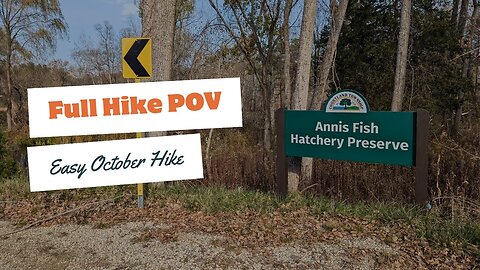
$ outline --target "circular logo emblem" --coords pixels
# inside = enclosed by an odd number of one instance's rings
[[[325,108],[325,112],[340,113],[366,113],[370,110],[367,102],[365,98],[359,93],[355,91],[349,90],[342,90],[337,92],[332,96],[330,98],[327,102]]]

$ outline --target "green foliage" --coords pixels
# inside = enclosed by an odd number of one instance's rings
[[[3,132],[0,129],[0,181],[3,179],[9,178],[16,174],[18,170],[18,168],[13,158],[12,157],[12,153],[8,146],[6,138]]]
[[[179,202],[187,208],[193,211],[202,211],[212,213],[231,211],[238,211],[247,209],[262,212],[267,212],[272,211],[280,205],[280,200],[273,196],[257,191],[250,191],[239,188],[232,190],[221,187],[207,187],[193,186],[189,187],[182,184],[173,183],[166,186],[158,187],[153,186],[149,193],[154,199],[169,200],[173,200]]]
[[[425,238],[435,245],[450,246],[454,244],[460,244],[468,246],[480,246],[480,223],[470,218],[452,220],[441,216],[435,211],[428,212],[420,207],[396,203],[351,203],[330,200],[323,197],[295,194],[283,200],[274,195],[260,192],[238,189],[227,189],[223,187],[213,187],[187,186],[181,183],[174,183],[165,186],[153,188],[150,192],[151,198],[161,202],[174,201],[193,211],[202,211],[208,213],[249,210],[257,211],[261,213],[270,213],[276,211],[291,211],[306,208],[313,213],[322,216],[342,215],[355,218],[363,218],[381,221],[387,224],[403,224],[414,228],[419,237]]]
[[[340,105],[346,106],[345,107],[346,109],[348,105],[349,107],[351,104],[351,100],[349,99],[343,99],[340,101]]]
[[[27,198],[30,194],[28,180],[26,176],[20,174],[16,174],[16,175],[9,177],[4,178],[0,177],[0,201],[16,201]]]
[[[17,53],[17,56],[21,56],[28,59],[35,54],[39,54],[46,49],[55,47],[56,41],[56,36],[65,34],[67,30],[67,26],[62,14],[59,1],[57,0],[37,0],[33,1],[15,0],[2,2],[0,8],[2,16],[0,16],[1,30],[6,35],[4,40],[7,44],[11,44],[10,51],[6,51],[7,55]]]
[[[411,82],[410,82],[416,90],[415,97],[416,105],[427,108],[434,114],[440,114],[454,111],[464,102],[460,96],[460,92],[467,93],[473,93],[473,86],[470,80],[462,77],[462,67],[460,62],[453,59],[461,60],[458,56],[463,53],[459,42],[460,36],[450,22],[450,14],[448,11],[437,9],[428,1],[421,1],[414,5],[415,9],[413,20],[416,22],[412,30],[414,46],[412,46],[410,74],[410,77],[415,76]]]
[[[419,217],[412,221],[414,227],[417,231],[418,235],[427,239],[433,243],[440,246],[445,246],[455,248],[455,245],[461,244],[469,248],[473,248],[473,252],[479,252],[480,242],[480,222],[468,219],[455,219],[447,220],[444,218],[440,217],[434,213]]]
[[[224,8],[229,17],[229,21],[232,22],[230,28],[238,38],[240,44],[236,44],[236,47],[241,47],[246,57],[254,59],[263,65],[272,63],[267,63],[268,61],[277,60],[272,58],[280,56],[279,45],[280,47],[281,27],[282,23],[280,9],[281,0],[255,1],[228,0],[223,3]]]
[[[460,61],[454,61],[462,52],[459,41],[460,37],[450,22],[450,11],[444,8],[443,1],[428,1],[414,1],[412,12],[412,25],[406,87],[404,101],[404,110],[414,110],[420,107],[427,108],[432,114],[442,114],[455,111],[473,92],[473,86],[470,79],[462,78]],[[389,110],[392,96],[396,58],[397,40],[399,24],[399,10],[389,1],[372,1],[363,0],[351,2],[348,8],[346,20],[339,41],[336,64],[340,87],[360,90],[366,97],[374,110]],[[463,97],[459,92],[466,93]]]
[[[341,88],[357,89],[365,95],[371,106],[375,110],[387,110],[390,106],[391,96],[384,94],[393,92],[393,83],[395,63],[396,41],[392,37],[396,37],[396,32],[397,23],[393,15],[391,4],[380,1],[351,1],[347,11],[346,21],[343,27],[339,41],[336,61],[336,65]]]

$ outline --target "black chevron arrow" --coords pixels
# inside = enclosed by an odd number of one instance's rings
[[[148,42],[150,40],[146,39],[137,39],[126,54],[124,58],[126,62],[130,67],[137,77],[150,77],[150,75],[143,66],[138,59],[139,54],[140,54]]]

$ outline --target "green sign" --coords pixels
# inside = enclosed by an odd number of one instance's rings
[[[415,112],[371,112],[354,114],[350,113],[330,113],[319,111],[285,111],[285,151],[287,156],[310,157],[329,159],[388,164],[395,164],[409,166],[415,166],[415,145]]]
[[[276,111],[277,150],[276,163],[277,193],[285,197],[288,193],[288,163],[287,156],[308,157],[359,162],[376,163],[409,166],[415,166],[415,197],[417,203],[424,203],[429,199],[427,186],[428,172],[429,115],[426,110],[420,109],[416,112],[371,112],[367,100],[358,92],[351,90],[342,90],[334,93],[324,104],[322,111],[285,110],[281,109]]]

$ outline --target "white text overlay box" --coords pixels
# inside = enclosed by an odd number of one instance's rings
[[[29,123],[31,138],[45,137],[85,135],[179,130],[242,127],[241,91],[239,78],[135,83],[100,85],[42,88],[28,89]]]
[[[43,191],[117,185],[177,180],[198,179],[203,178],[202,156],[200,134],[183,135],[123,140],[32,147],[28,147],[29,172],[30,186],[31,191]]]

